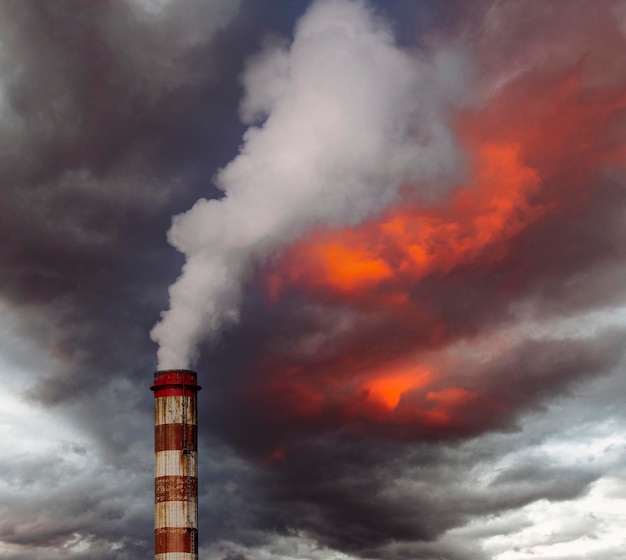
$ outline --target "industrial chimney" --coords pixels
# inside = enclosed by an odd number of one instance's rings
[[[197,383],[197,373],[190,370],[165,370],[156,372],[154,376],[154,384],[151,388],[155,398],[155,560],[198,560],[197,459],[197,393],[201,388]]]

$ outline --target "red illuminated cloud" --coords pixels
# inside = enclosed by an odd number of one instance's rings
[[[529,197],[537,192],[540,182],[537,172],[522,162],[518,143],[504,141],[494,142],[486,140],[472,146],[474,175],[468,185],[458,189],[446,206],[420,209],[407,200],[402,206],[388,210],[378,219],[358,228],[317,232],[287,252],[278,264],[271,280],[274,298],[279,292],[280,282],[301,287],[310,293],[323,292],[347,300],[363,299],[388,304],[404,305],[412,285],[431,273],[445,274],[455,267],[491,253],[491,258],[499,258],[492,245],[510,238],[545,211],[542,205],[529,203]]]
[[[468,378],[441,358],[460,338],[487,334],[512,315],[510,309],[541,289],[548,275],[555,286],[567,285],[568,276],[586,271],[607,250],[602,237],[592,232],[595,220],[612,215],[611,197],[618,197],[606,175],[612,171],[624,172],[626,165],[626,76],[601,84],[589,66],[594,59],[582,56],[558,70],[541,68],[523,72],[498,89],[479,108],[473,107],[456,115],[453,127],[467,157],[465,179],[442,200],[426,205],[413,197],[407,186],[400,203],[384,209],[361,225],[336,229],[319,228],[285,250],[260,272],[270,308],[279,309],[295,297],[302,305],[339,314],[349,325],[331,336],[323,326],[302,327],[327,344],[302,346],[298,331],[283,333],[282,347],[289,350],[255,357],[245,388],[236,388],[234,398],[263,420],[280,444],[282,458],[291,433],[314,436],[333,431],[403,440],[433,439],[469,435],[507,424],[516,412],[540,399],[540,393],[525,393],[514,371],[499,371],[489,365],[472,364],[477,374]],[[530,369],[546,371],[537,383],[561,388],[583,371],[572,361],[568,371],[548,361]],[[575,246],[565,247],[556,240],[573,234],[582,236]],[[574,344],[573,356],[592,370],[596,354],[585,363]],[[506,360],[494,349],[494,360]]]
[[[623,120],[626,109],[626,91],[597,92],[585,89],[580,82],[580,69],[574,69],[559,81],[547,84],[541,99],[519,98],[517,88],[509,87],[482,113],[460,115],[457,126],[470,160],[470,177],[444,204],[427,208],[417,206],[407,197],[400,206],[385,211],[376,219],[354,229],[319,230],[286,252],[268,275],[271,296],[276,299],[283,288],[295,286],[317,298],[321,293],[347,300],[367,299],[385,305],[405,302],[411,287],[427,275],[447,273],[455,267],[485,259],[492,260],[506,259],[509,241],[546,212],[560,212],[563,206],[585,202],[593,173],[601,166],[626,164],[626,146],[622,138],[610,134],[616,118]]]

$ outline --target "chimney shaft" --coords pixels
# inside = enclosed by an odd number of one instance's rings
[[[155,398],[155,560],[198,560],[197,459],[197,393],[201,388],[197,383],[197,373],[190,370],[165,370],[155,372],[154,384],[151,388]]]

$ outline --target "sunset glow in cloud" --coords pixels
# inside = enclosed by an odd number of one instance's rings
[[[401,439],[431,439],[436,434],[454,437],[485,430],[518,412],[519,396],[501,391],[502,384],[509,383],[504,372],[501,382],[484,373],[463,379],[449,364],[432,373],[419,365],[419,353],[442,354],[464,334],[456,329],[473,318],[457,319],[455,325],[446,318],[449,297],[463,299],[463,295],[446,291],[463,289],[449,280],[466,277],[470,283],[488,281],[494,293],[484,295],[487,308],[499,300],[503,310],[523,303],[532,287],[520,259],[524,238],[557,217],[576,223],[606,188],[598,180],[612,169],[623,170],[626,163],[626,142],[614,132],[615,123],[626,115],[626,98],[622,89],[597,87],[584,81],[587,63],[584,58],[557,76],[525,75],[495,93],[484,106],[458,112],[454,126],[467,156],[465,179],[440,200],[429,204],[412,198],[408,187],[401,201],[381,210],[377,216],[351,228],[318,228],[281,253],[262,273],[268,305],[277,307],[297,294],[311,305],[344,309],[351,326],[337,336],[330,351],[322,349],[322,361],[306,354],[286,369],[273,362],[261,377],[258,395],[272,403],[285,426],[292,420],[305,423],[309,435],[343,427],[355,435],[382,434]],[[439,287],[438,300],[426,299],[419,291],[422,284]],[[541,96],[527,94],[532,86],[541,91]],[[259,383],[253,376],[248,380],[253,388]],[[413,371],[405,364],[418,361]]]

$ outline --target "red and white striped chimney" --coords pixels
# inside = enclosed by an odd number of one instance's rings
[[[197,460],[197,393],[201,388],[197,383],[197,373],[190,370],[165,370],[155,372],[154,384],[151,388],[155,398],[155,560],[198,560]]]

